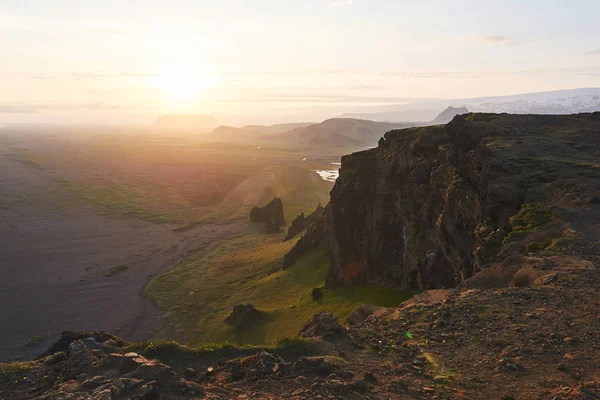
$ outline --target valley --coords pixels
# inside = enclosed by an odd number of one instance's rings
[[[411,295],[405,292],[349,289],[330,293],[318,301],[311,300],[310,290],[324,285],[329,262],[320,251],[288,270],[281,271],[282,258],[298,238],[283,243],[284,232],[267,236],[260,225],[248,223],[249,209],[256,205],[264,205],[276,195],[283,200],[286,223],[290,223],[299,213],[311,213],[318,204],[327,204],[332,183],[315,172],[333,167],[345,149],[302,149],[270,148],[206,142],[188,134],[161,135],[151,131],[65,131],[3,130],[0,139],[0,163],[2,170],[0,189],[1,246],[0,265],[3,278],[0,289],[3,304],[15,304],[2,309],[1,319],[8,322],[0,338],[0,360],[32,358],[56,339],[63,330],[107,330],[131,340],[166,338],[196,345],[210,343],[269,344],[293,335],[314,312],[327,309],[343,318],[365,301],[393,306]],[[234,306],[251,302],[268,316],[262,323],[242,332],[235,332],[223,322]],[[290,296],[280,295],[282,286]]]

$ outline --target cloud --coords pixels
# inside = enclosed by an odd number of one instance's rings
[[[99,111],[120,109],[124,107],[116,105],[101,103],[95,103],[75,105],[55,104],[36,104],[32,103],[30,104],[22,104],[18,105],[4,104],[0,104],[0,114],[35,114],[42,113],[47,111],[74,110]]]
[[[480,35],[476,37],[476,38],[481,41],[492,44],[496,44],[501,45],[510,46],[518,44],[514,37],[499,35]]]
[[[359,83],[349,87],[350,89],[355,90],[363,90],[374,89],[378,89],[380,88],[379,86],[365,83]]]
[[[50,80],[55,78],[51,76],[46,74],[40,73],[36,73],[34,74],[30,75],[31,79],[38,80]]]
[[[353,0],[329,0],[329,6],[333,8],[336,7],[344,6],[353,4]]]
[[[586,55],[591,56],[600,56],[600,49],[596,49],[596,50],[591,51],[587,53],[586,54]]]
[[[157,74],[138,73],[126,72],[120,73],[71,73],[70,76],[74,78],[83,79],[102,79],[125,78],[142,78],[155,77]]]
[[[474,78],[478,75],[472,72],[456,71],[425,71],[421,72],[409,71],[389,71],[387,72],[380,72],[376,75],[384,77],[391,76],[395,76],[409,78],[422,78],[426,79],[437,78]]]

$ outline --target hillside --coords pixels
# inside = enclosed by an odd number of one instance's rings
[[[321,123],[294,129],[288,132],[275,136],[270,136],[269,139],[274,141],[306,146],[333,147],[369,147],[374,146],[382,135],[389,130],[407,127],[407,124],[395,124],[347,118],[333,118],[325,121]]]
[[[67,333],[36,362],[0,364],[0,397],[54,399],[81,398],[107,399],[236,398],[309,399],[316,398],[373,399],[596,399],[600,397],[600,272],[600,113],[563,116],[470,114],[455,117],[448,125],[390,131],[376,148],[345,156],[326,210],[294,247],[295,256],[286,260],[285,268],[267,276],[252,276],[255,261],[270,255],[261,251],[234,253],[246,262],[247,280],[257,279],[262,289],[252,294],[247,287],[235,286],[236,303],[282,303],[250,329],[254,335],[265,335],[280,311],[292,313],[278,328],[310,318],[299,309],[340,303],[370,292],[368,303],[394,295],[373,284],[424,290],[410,300],[383,308],[364,306],[349,316],[346,305],[334,312],[346,326],[342,328],[331,314],[318,313],[297,334],[268,347],[218,346],[191,348],[168,342],[132,343],[102,332]],[[197,275],[206,268],[195,270],[184,264],[178,273],[200,281],[212,302],[190,300],[171,309],[202,330],[193,309],[210,306],[224,293],[209,293],[216,280]],[[233,276],[230,252],[236,243],[229,243],[207,258],[207,266],[220,272],[214,275],[229,285],[245,284]],[[198,289],[187,286],[175,296],[188,298]],[[327,275],[327,287],[313,286]],[[291,303],[292,298],[303,299],[300,306]],[[286,246],[272,239],[270,246]]]
[[[298,128],[300,128],[315,124],[315,122],[306,122],[302,123],[290,123],[270,125],[247,125],[242,128],[251,131],[259,132],[266,135],[273,134],[283,133]]]

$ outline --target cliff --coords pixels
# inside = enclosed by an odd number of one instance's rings
[[[382,138],[377,148],[345,156],[325,214],[326,218],[320,229],[313,228],[290,254],[294,258],[307,249],[323,245],[329,246],[331,266],[327,282],[329,286],[371,282],[423,289],[455,287],[486,267],[505,261],[513,255],[524,254],[530,245],[539,247],[563,236],[561,218],[598,197],[598,153],[600,149],[600,113],[569,116],[527,116],[488,114],[472,114],[457,116],[449,125],[391,131]],[[520,213],[532,219],[547,218],[551,224],[539,234],[540,226],[516,218]]]

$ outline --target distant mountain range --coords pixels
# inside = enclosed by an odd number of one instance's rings
[[[600,111],[600,88],[583,88],[577,89],[521,94],[508,96],[484,97],[464,99],[424,101],[394,106],[386,106],[379,109],[372,108],[368,111],[360,113],[350,113],[342,114],[341,117],[367,119],[377,121],[396,121],[400,122],[417,121],[425,121],[433,119],[440,109],[448,107],[465,107],[472,112],[485,112],[523,114],[570,114]]]
[[[205,132],[198,128],[199,138],[211,143],[224,143],[244,145],[263,146],[323,147],[332,148],[348,147],[357,148],[364,148],[376,146],[379,139],[383,134],[391,130],[424,125],[443,124],[449,122],[455,115],[469,112],[466,108],[457,108],[449,107],[430,122],[411,122],[393,123],[347,118],[335,118],[326,120],[320,123],[300,123],[280,124],[271,126],[253,125],[247,125],[242,128],[227,126],[219,126],[211,131]],[[206,126],[212,122],[210,117],[200,116],[196,119],[182,116],[161,117],[159,126],[165,128],[175,126],[188,130],[195,126]]]
[[[348,114],[342,117],[329,119],[319,123],[291,123],[268,126],[262,125],[247,125],[241,128],[220,125],[214,118],[204,115],[171,115],[159,118],[155,125],[162,129],[193,131],[203,134],[202,138],[209,142],[264,146],[343,147],[374,147],[382,135],[390,130],[418,126],[445,124],[451,121],[456,115],[471,112],[482,112],[528,114],[567,114],[600,111],[600,88],[587,88],[506,96],[420,102],[396,106],[386,106],[384,111]]]
[[[407,128],[411,124],[401,123],[388,123],[366,120],[343,118],[333,118],[320,123],[294,129],[290,131],[274,136],[268,137],[269,140],[303,146],[316,147],[368,147],[375,146],[380,137],[388,131],[395,129]]]

